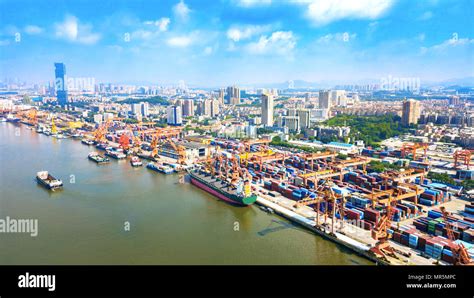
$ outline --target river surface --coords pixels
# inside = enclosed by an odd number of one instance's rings
[[[132,168],[128,161],[113,161],[105,165],[98,165],[87,159],[88,152],[96,150],[72,139],[60,140],[37,133],[20,124],[0,123],[0,219],[38,219],[38,234],[35,238],[26,233],[0,233],[0,264],[226,264],[272,264],[345,265],[374,264],[346,249],[309,232],[276,215],[267,214],[254,205],[246,208],[232,206],[187,183],[179,184],[177,175],[164,175],[144,168]],[[54,176],[63,180],[65,189],[51,192],[38,185],[35,180],[36,171],[47,170]]]

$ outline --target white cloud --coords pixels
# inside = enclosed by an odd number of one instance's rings
[[[441,51],[449,48],[466,46],[474,44],[474,39],[464,38],[452,38],[447,40],[440,44],[431,47],[431,49]]]
[[[35,25],[29,25],[25,27],[24,30],[27,34],[33,35],[42,33],[43,32],[43,28],[40,27]]]
[[[71,42],[75,42],[85,44],[94,44],[101,38],[100,34],[91,32],[92,26],[87,24],[80,24],[78,19],[74,16],[69,15],[65,17],[63,22],[55,24],[55,37],[66,40]]]
[[[172,47],[179,47],[183,48],[188,46],[193,42],[193,38],[190,36],[174,36],[176,37],[172,37],[167,40],[167,44]]]
[[[247,25],[249,26],[237,27],[239,26],[234,26],[227,30],[227,38],[235,42],[246,39],[250,38],[255,35],[263,33],[272,29],[270,25],[263,26],[255,25]]]
[[[272,3],[272,0],[237,0],[237,5],[244,7],[251,7],[261,5],[268,5]]]
[[[358,1],[350,0],[296,0],[295,3],[303,4],[307,5],[306,15],[315,25],[323,25],[343,19],[376,19],[381,16],[391,8],[395,1],[393,0],[356,0]]]
[[[187,5],[185,4],[183,0],[182,0],[174,6],[173,7],[173,11],[176,17],[180,18],[182,20],[187,20],[191,11]]]
[[[153,21],[147,21],[143,23],[146,25],[152,25],[157,27],[159,31],[163,32],[168,30],[168,27],[170,23],[170,19],[165,17],[161,18],[161,19]]]
[[[274,54],[283,55],[290,54],[296,45],[296,40],[292,32],[293,31],[277,31],[272,33],[270,37],[265,36],[261,36],[259,40],[256,42],[249,43],[246,48],[249,53],[256,54]]]

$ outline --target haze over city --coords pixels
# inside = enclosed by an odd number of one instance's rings
[[[390,0],[364,1],[335,1],[328,4],[324,1],[257,1],[247,0],[195,1],[105,1],[98,5],[95,1],[60,2],[33,1],[29,2],[2,1],[2,15],[0,21],[0,78],[13,77],[32,83],[52,81],[53,63],[59,61],[67,63],[70,77],[95,77],[99,82],[175,84],[181,79],[191,86],[212,87],[229,85],[254,86],[298,80],[324,85],[379,81],[387,76],[420,78],[422,83],[450,81],[455,84],[473,85],[474,69],[473,53],[474,47],[474,28],[468,24],[473,12],[469,1],[424,1]]]

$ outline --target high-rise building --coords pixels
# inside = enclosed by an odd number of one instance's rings
[[[331,105],[330,96],[330,91],[319,91],[319,108],[322,109],[330,109]]]
[[[168,125],[181,125],[182,123],[182,113],[181,106],[168,106],[167,111],[167,121]]]
[[[300,129],[299,118],[298,116],[280,116],[277,123],[279,127],[283,128],[284,127],[288,128],[289,131],[295,132],[299,132]]]
[[[299,121],[300,129],[310,128],[310,110],[306,109],[299,109],[297,112],[299,119]]]
[[[223,105],[224,103],[225,94],[225,90],[221,88],[220,90],[219,88],[218,95],[218,99],[220,104]]]
[[[273,119],[274,107],[273,96],[271,95],[266,94],[262,94],[261,98],[262,120],[262,124],[265,126],[273,126]]]
[[[220,110],[219,105],[219,100],[217,99],[212,99],[211,102],[210,113],[211,117],[217,117],[215,116],[219,115]]]
[[[55,83],[57,100],[60,106],[64,107],[67,103],[68,102],[67,81],[66,72],[66,68],[64,63],[55,63]]]
[[[147,102],[142,102],[140,103],[141,107],[141,113],[143,117],[148,117],[149,115],[149,103]]]
[[[420,116],[421,111],[420,106],[420,102],[413,99],[408,99],[403,102],[402,115],[402,125],[404,126],[408,126],[411,124],[416,124]]]
[[[227,87],[227,101],[229,104],[233,104],[235,105],[240,103],[240,90],[238,87],[234,86],[231,86]]]
[[[185,99],[183,105],[183,116],[187,117],[192,116],[194,116],[194,101],[191,99]]]
[[[460,100],[459,96],[451,96],[449,99],[449,105],[458,105],[460,104]]]
[[[131,106],[131,110],[132,114],[137,115],[141,115],[141,104],[139,103],[133,103]]]

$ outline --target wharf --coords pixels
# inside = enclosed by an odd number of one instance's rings
[[[275,213],[306,228],[314,233],[353,251],[359,255],[368,259],[379,265],[432,265],[435,259],[428,259],[413,253],[414,251],[395,242],[390,241],[390,245],[399,251],[406,253],[411,253],[411,257],[406,257],[399,255],[399,259],[395,259],[388,257],[389,261],[381,259],[374,255],[369,249],[374,246],[376,242],[371,236],[371,232],[347,223],[344,224],[344,228],[338,227],[332,235],[331,230],[331,218],[327,218],[325,225],[323,216],[320,216],[320,226],[316,228],[316,214],[311,208],[306,206],[294,208],[295,201],[289,199],[282,196],[271,197],[260,192],[258,192],[257,204],[273,209]],[[258,185],[257,189],[262,190]],[[340,221],[336,224],[339,225]]]

